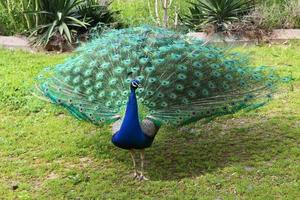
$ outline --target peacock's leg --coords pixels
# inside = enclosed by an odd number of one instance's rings
[[[130,152],[133,163],[134,169],[134,175],[133,173],[134,178],[140,177],[139,176],[139,175],[137,171],[135,159],[134,155],[135,151],[132,149],[131,148]]]
[[[139,180],[150,180],[144,176],[144,155],[145,151],[143,148],[140,153],[141,165],[141,172],[140,173]]]

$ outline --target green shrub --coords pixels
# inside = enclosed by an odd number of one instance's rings
[[[57,9],[61,11],[65,10],[64,6],[68,6],[67,4],[68,0],[50,0],[0,0],[0,34],[10,35],[18,33],[29,33],[29,30],[35,29],[43,32],[46,28],[41,27],[53,23],[53,13],[55,16]],[[76,3],[77,6],[71,12],[75,11],[77,16],[80,21],[86,21],[89,25],[89,27],[93,27],[100,22],[104,24],[117,23],[115,16],[119,13],[116,11],[112,11],[109,9],[109,5],[100,5],[98,0],[89,0],[85,1],[81,0],[70,0],[69,3]],[[80,30],[81,33],[87,30],[85,29],[81,29],[78,24],[74,23],[76,30]],[[78,5],[77,2],[81,2]]]
[[[66,40],[70,43],[74,42],[73,41],[73,36],[72,32],[78,27],[82,27],[87,28],[85,27],[89,24],[84,21],[80,20],[81,17],[77,11],[77,7],[84,1],[68,0],[54,0],[50,2],[47,0],[40,0],[38,10],[36,11],[27,12],[28,14],[32,14],[39,15],[39,24],[32,32],[31,36],[35,36],[35,45],[47,45],[50,40],[54,35],[58,33]]]
[[[297,0],[265,0],[267,1],[259,0],[253,1],[231,0],[227,1],[215,0],[197,0],[196,2],[192,2],[188,14],[181,14],[181,18],[185,25],[190,29],[198,31],[207,29],[206,24],[212,24],[217,27],[218,31],[224,29],[228,31],[233,27],[237,26],[243,29],[260,29],[263,34],[264,30],[269,31],[278,28],[300,28],[300,2]],[[237,6],[239,5],[244,8],[237,10],[231,8],[231,2],[237,2],[233,5]],[[255,3],[255,9],[248,10],[252,7],[249,3]]]
[[[26,20],[22,12],[23,12],[23,8],[24,6],[23,1],[19,0],[12,1],[6,0],[1,0],[0,3],[0,33],[6,35],[12,35],[18,33],[23,33],[25,32],[29,29],[26,25]]]
[[[48,0],[37,0],[33,3],[36,5],[30,7],[34,7],[37,9],[30,11],[26,11],[26,16],[33,17],[35,23],[35,27],[32,31],[30,36],[34,39],[34,44],[38,46],[42,45],[45,46],[51,41],[53,43],[49,46],[59,46],[59,49],[62,50],[62,45],[69,46],[77,40],[77,36],[84,33],[88,31],[88,29],[98,24],[98,23],[107,24],[116,23],[115,16],[118,12],[113,12],[108,9],[109,4],[105,5],[100,5],[97,0],[90,0],[86,1],[82,0],[52,0],[51,2]]]
[[[229,24],[235,21],[237,21],[243,16],[250,12],[252,5],[252,1],[246,0],[198,0],[195,2],[190,2],[191,5],[189,9],[189,14],[184,15],[180,17],[184,24],[193,30],[201,30],[204,26],[208,25],[212,25],[215,27],[216,31],[220,31],[225,30],[228,25]]]
[[[106,4],[99,4],[99,0],[86,0],[84,3],[78,6],[78,14],[80,15],[80,19],[82,20],[86,19],[88,24],[89,24],[89,27],[94,27],[99,25],[100,24],[105,26],[109,26],[120,27],[123,25],[116,20],[116,16],[120,13],[118,10],[114,11],[113,12],[110,8],[111,1]]]
[[[249,16],[252,17],[255,21],[255,23],[257,23],[262,27],[266,29],[287,28],[300,28],[300,2],[297,0],[281,0],[280,3],[276,3],[270,4],[270,2],[266,2],[256,6],[255,11]]]
[[[135,1],[129,0],[116,0],[112,2],[112,9],[115,10],[120,10],[120,14],[119,19],[122,23],[125,23],[130,26],[134,26],[142,24],[154,24],[154,22],[149,13],[149,9],[147,3],[143,0],[133,0]]]

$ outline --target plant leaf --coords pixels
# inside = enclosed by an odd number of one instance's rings
[[[66,33],[67,38],[70,43],[72,42],[71,34],[69,29],[67,25],[63,22],[62,25],[65,35]]]

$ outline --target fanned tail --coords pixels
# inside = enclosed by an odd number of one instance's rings
[[[254,109],[267,103],[272,96],[277,90],[282,78],[270,67],[265,66],[255,67],[250,66],[246,57],[236,53],[231,53],[225,49],[205,44],[200,40],[162,28],[158,28],[147,26],[109,31],[97,38],[77,49],[76,53],[63,64],[58,65],[53,68],[46,68],[37,79],[37,92],[54,103],[63,106],[78,118],[86,120],[96,124],[107,122],[109,123],[118,120],[124,111],[129,93],[129,87],[133,78],[139,80],[144,87],[136,90],[137,97],[141,110],[146,113],[147,118],[151,119],[156,125],[167,124],[178,126],[204,118],[208,118],[236,112],[244,108]]]

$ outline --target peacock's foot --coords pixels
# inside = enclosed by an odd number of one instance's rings
[[[140,175],[138,178],[138,180],[143,181],[145,181],[150,180],[143,175]]]

